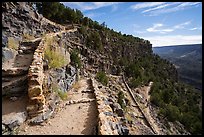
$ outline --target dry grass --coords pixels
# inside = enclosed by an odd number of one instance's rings
[[[78,90],[81,86],[79,81],[78,81],[76,82],[72,85],[72,87],[73,89]]]
[[[59,68],[64,66],[65,63],[66,65],[66,61],[64,57],[59,51],[55,50],[51,50],[51,48],[47,48],[45,51],[45,59],[48,59],[49,64],[47,65],[51,68]]]
[[[55,43],[56,43],[55,39],[53,37],[49,36],[45,36],[47,35],[43,36],[45,37],[45,43],[44,43],[46,47],[50,47],[51,46]]]
[[[61,53],[58,49],[57,51],[58,47],[57,49],[56,47],[58,46],[57,41],[55,38],[56,37],[51,37],[47,36],[45,39],[45,43],[44,43],[46,48],[45,51],[45,59],[47,59],[49,63],[48,66],[51,68],[58,68],[62,67],[66,64],[68,60],[66,59],[65,58],[63,54],[61,54]],[[56,45],[55,47],[55,48],[53,48],[51,48],[55,46],[52,45]]]
[[[125,116],[128,122],[132,122],[133,120],[133,118],[129,115],[131,114],[126,113]]]
[[[8,48],[16,50],[18,50],[19,45],[19,41],[14,39],[13,37],[8,37]]]
[[[58,94],[59,97],[63,100],[67,100],[68,99],[68,95],[67,92],[65,92],[59,89],[58,85],[56,84],[52,84],[52,91]]]

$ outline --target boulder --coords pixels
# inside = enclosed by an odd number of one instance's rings
[[[6,46],[8,42],[8,37],[7,37],[2,34],[2,47],[5,47],[6,47]],[[1,49],[3,50],[4,48]]]
[[[4,47],[2,49],[2,57],[5,59],[3,60],[4,62],[15,58],[18,52],[12,49],[11,49]]]
[[[14,130],[16,126],[17,128],[19,126],[26,120],[27,116],[26,112],[17,112],[19,113],[15,113],[10,115],[6,117],[2,117],[2,122],[3,124],[8,126],[10,129],[10,130]]]

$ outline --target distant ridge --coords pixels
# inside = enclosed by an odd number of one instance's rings
[[[154,47],[152,48],[154,53],[158,54],[161,57],[170,61],[177,66],[178,71],[179,75],[179,79],[184,82],[189,84],[200,90],[202,90],[202,44],[190,44],[186,45],[176,45],[172,46]]]
[[[174,45],[164,46],[166,45],[154,47],[152,48],[160,48],[169,47],[182,46],[189,46],[202,45],[202,43],[200,44],[188,44],[178,45]]]

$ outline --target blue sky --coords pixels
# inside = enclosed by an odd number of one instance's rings
[[[105,22],[108,27],[117,31],[117,32],[121,31],[122,34],[127,34],[149,40],[152,43],[153,47],[160,46],[176,45],[187,44],[193,44],[202,43],[202,2],[63,2],[64,5],[74,9],[79,9],[86,16],[101,23]]]

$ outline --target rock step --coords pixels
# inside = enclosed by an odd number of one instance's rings
[[[88,103],[94,101],[95,101],[95,99],[83,98],[79,100],[71,100],[66,102],[65,105],[68,105],[82,103]]]
[[[6,95],[14,93],[23,92],[26,88],[25,84],[26,86],[27,84],[26,85],[27,80],[27,76],[23,76],[21,77],[16,79],[8,82],[3,82],[2,85],[2,95]]]
[[[2,69],[2,76],[4,77],[13,76],[11,77],[15,76],[19,76],[24,75],[28,73],[28,67],[14,67],[16,68],[11,68],[6,70]]]
[[[7,78],[3,77],[2,78],[2,84],[4,82],[8,82],[12,81],[12,78],[14,77],[5,77]]]
[[[14,87],[18,87],[26,83],[24,82],[27,82],[27,76],[23,76],[14,80],[12,80],[8,82],[3,82],[2,85],[2,90],[4,90]]]
[[[33,125],[35,125],[43,123],[43,122],[51,117],[54,111],[55,110],[50,110],[50,109],[44,113],[42,113],[36,117],[32,118],[29,123]]]
[[[32,117],[37,117],[39,115],[44,113],[44,109],[37,111],[30,112],[32,111],[28,112],[29,117],[34,118]]]
[[[23,84],[23,85],[16,87],[15,86],[10,88],[11,89],[8,89],[2,90],[2,96],[12,97],[13,96],[23,96],[21,95],[26,94],[27,86],[24,86],[28,84]]]
[[[26,46],[30,46],[30,45],[34,46],[32,45],[37,46],[38,46],[42,39],[43,38],[37,38],[33,40],[25,41],[21,42],[21,45]]]

